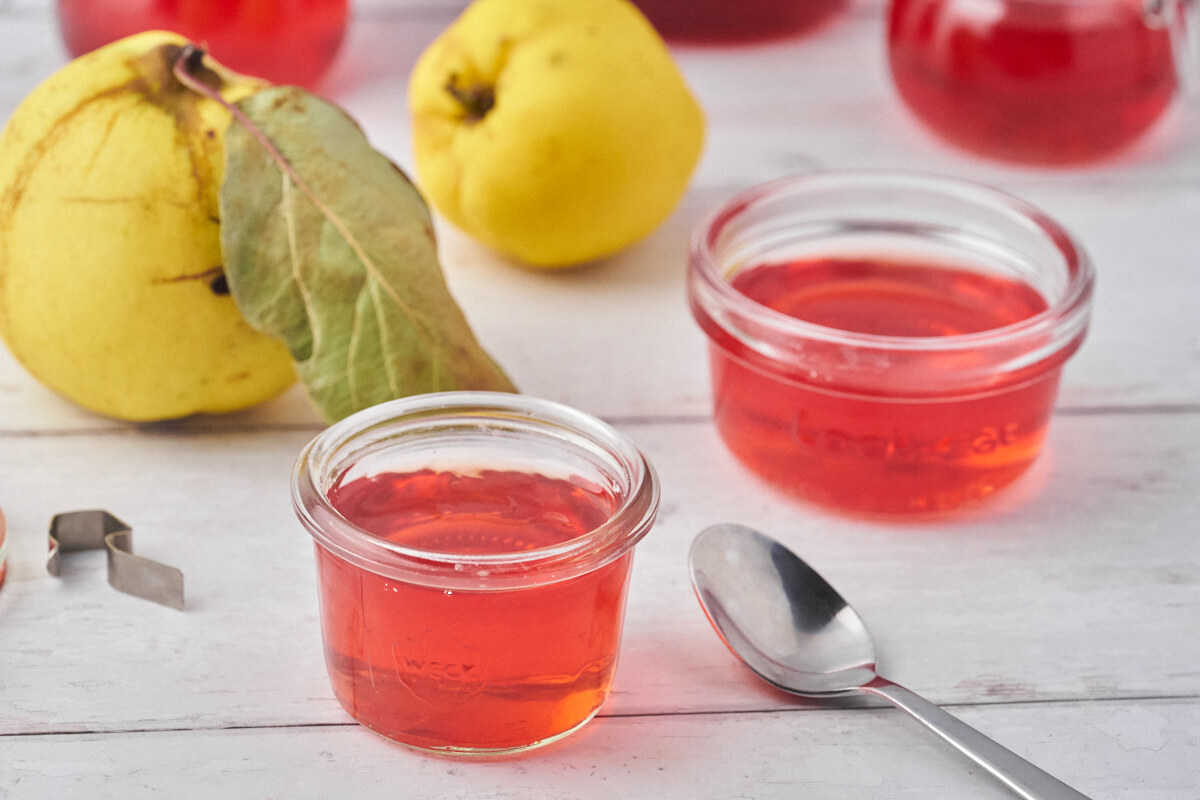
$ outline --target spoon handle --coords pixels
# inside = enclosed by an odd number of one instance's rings
[[[942,738],[983,767],[1015,793],[1026,800],[1089,800],[1086,796],[1067,785],[935,705],[909,690],[884,678],[877,678],[861,688],[864,692],[882,697],[910,714]]]

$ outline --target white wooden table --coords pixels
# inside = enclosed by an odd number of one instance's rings
[[[615,692],[597,721],[559,745],[520,759],[465,763],[422,756],[377,737],[353,722],[332,697],[322,661],[311,545],[289,508],[288,474],[300,447],[322,427],[298,390],[248,413],[140,427],[96,417],[49,393],[0,351],[0,503],[9,521],[9,576],[0,594],[0,798],[416,797],[431,798],[1006,798],[1006,792],[893,708],[818,708],[765,688],[724,649],[704,618],[688,584],[684,555],[693,535],[709,523],[734,519],[775,534],[808,559],[856,604],[877,636],[882,670],[1098,800],[1197,800],[1200,785],[1200,107],[1183,107],[1119,162],[1065,172],[1008,167],[955,153],[931,138],[900,107],[884,71],[882,4],[866,0],[808,39],[749,48],[675,51],[710,120],[706,155],[678,213],[647,241],[608,261],[566,274],[526,271],[503,262],[445,224],[439,230],[448,279],[481,339],[526,392],[574,405],[613,422],[641,445],[661,471],[664,503],[658,525],[638,550]],[[735,464],[710,425],[704,341],[686,309],[684,243],[697,217],[736,189],[813,166],[915,168],[981,180],[1023,195],[1064,221],[1087,244],[1099,267],[1091,338],[1068,366],[1047,451],[1029,476],[984,510],[949,521],[908,526],[852,521],[780,498]],[[411,164],[405,97],[407,73],[422,48],[455,16],[454,4],[361,2],[346,50],[326,89],[402,167]],[[183,569],[188,608],[182,613],[117,593],[105,583],[102,553],[78,553],[55,579],[44,568],[48,520],[60,510],[106,508],[133,525],[139,553]],[[47,0],[0,0],[0,119],[64,60]]]

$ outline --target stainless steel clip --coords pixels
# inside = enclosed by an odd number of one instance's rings
[[[119,591],[147,600],[181,610],[184,606],[183,577],[181,570],[132,554],[132,529],[113,515],[104,510],[84,510],[59,514],[52,518],[49,531],[49,551],[46,564],[49,573],[57,577],[60,572],[59,562],[61,553],[106,547],[107,552],[108,583]]]

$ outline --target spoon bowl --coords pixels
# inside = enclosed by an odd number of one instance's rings
[[[690,556],[693,585],[704,610],[725,644],[759,675],[782,690],[806,696],[840,695],[855,691],[875,678],[875,645],[861,617],[824,579],[783,545],[752,529],[727,524],[711,527],[694,540]]]
[[[862,619],[828,582],[784,545],[755,530],[736,524],[719,524],[702,531],[692,543],[689,558],[692,582],[701,605],[725,645],[759,676],[785,692],[820,699],[859,693],[887,699],[979,764],[1019,796],[1031,800],[1088,800],[1085,796],[919,696],[877,674],[874,642]]]

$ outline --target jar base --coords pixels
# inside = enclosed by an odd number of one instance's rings
[[[510,746],[488,747],[434,746],[414,743],[375,728],[361,720],[356,720],[360,725],[378,736],[422,755],[440,757],[455,760],[478,760],[499,759],[518,756],[547,747],[563,740],[582,729],[598,715],[600,709],[597,708],[571,728],[530,743]]]
[[[1023,482],[1033,464],[1033,460],[1011,470],[1002,476],[991,476],[987,482],[955,490],[909,497],[900,503],[874,503],[860,496],[849,500],[845,497],[814,492],[810,486],[781,480],[779,476],[762,473],[754,462],[740,456],[734,451],[733,456],[758,480],[774,491],[795,502],[807,504],[819,510],[855,519],[892,524],[920,524],[955,518],[975,512],[997,501],[997,496],[1010,496],[1014,485]]]
[[[1024,385],[979,396],[930,398],[920,402],[856,396],[825,391],[769,375],[713,344],[710,350],[716,428],[727,449],[752,473],[786,495],[855,517],[924,520],[974,509],[1024,475],[1042,451],[1061,373],[1056,369]]]
[[[664,39],[673,43],[694,46],[738,46],[791,39],[808,35],[845,10],[849,0],[811,0],[801,3],[772,0],[743,0],[735,5],[719,0],[683,3],[678,0],[635,0],[635,3]]]

